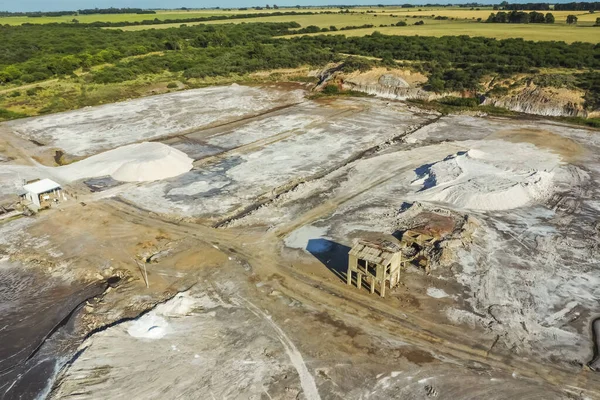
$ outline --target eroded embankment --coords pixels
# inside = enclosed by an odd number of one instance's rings
[[[575,88],[538,86],[529,79],[521,79],[517,82],[513,82],[510,89],[506,89],[506,93],[498,94],[491,91],[492,83],[482,83],[486,90],[474,92],[450,92],[438,93],[424,89],[427,79],[424,75],[414,71],[398,69],[374,68],[369,71],[361,72],[344,73],[338,68],[332,68],[321,73],[328,77],[324,82],[340,84],[343,88],[370,94],[378,97],[399,100],[410,100],[433,101],[447,96],[456,97],[478,97],[483,100],[481,105],[492,106],[521,113],[557,117],[578,117],[585,118],[597,114],[598,110],[590,110],[585,107],[585,91]],[[501,86],[509,83],[503,82]]]

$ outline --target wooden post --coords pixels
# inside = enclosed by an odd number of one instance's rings
[[[357,271],[357,287],[360,289],[362,286],[362,275],[361,273]]]
[[[383,297],[385,296],[385,286],[386,278],[384,273],[384,277],[383,275],[380,288],[380,296]]]
[[[349,255],[348,263],[347,276],[347,284],[350,285],[352,284],[352,271],[357,269],[357,259],[354,255]]]
[[[138,267],[144,274],[144,280],[147,288],[149,288],[149,283],[147,273],[145,261],[141,266],[140,263],[136,258],[133,258],[134,262],[136,263]],[[142,267],[143,265],[143,269],[142,271]]]

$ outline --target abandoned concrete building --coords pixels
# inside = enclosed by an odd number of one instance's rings
[[[50,206],[52,202],[57,201],[65,197],[59,184],[49,179],[44,179],[23,185],[23,193],[21,197],[31,202],[35,206],[39,208],[44,208]]]
[[[353,273],[356,273],[356,285],[360,290],[363,278],[369,283],[369,287],[372,294],[378,289],[380,296],[384,297],[387,284],[392,289],[399,283],[401,268],[412,262],[428,271],[429,267],[429,260],[426,253],[427,249],[434,245],[437,239],[431,236],[419,232],[405,231],[400,241],[394,238],[371,240],[358,240],[348,253],[347,285],[352,285]]]
[[[360,240],[353,246],[349,253],[349,260],[347,274],[347,281],[348,285],[352,284],[353,271],[356,275],[356,286],[361,289],[363,276],[369,283],[371,293],[375,293],[376,285],[379,285],[379,292],[381,297],[385,297],[385,290],[386,282],[389,281],[390,288],[394,287],[399,281],[402,256],[400,244],[384,239],[374,241]]]

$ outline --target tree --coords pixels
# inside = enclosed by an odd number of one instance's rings
[[[445,88],[445,85],[443,80],[439,74],[438,74],[433,73],[429,78],[427,82],[427,88],[432,91],[439,93],[443,92]]]
[[[496,19],[494,22],[504,23],[508,22],[508,14],[505,12],[498,12],[496,15]]]
[[[532,23],[545,23],[545,17],[543,13],[535,12],[537,11],[533,11],[529,13],[529,22]]]
[[[566,20],[567,24],[576,24],[578,19],[575,15],[568,15]]]
[[[337,85],[333,84],[329,84],[323,88],[322,93],[326,94],[327,95],[334,95],[340,93],[339,88]]]
[[[312,25],[310,25],[303,29],[304,33],[315,33],[320,32],[320,28],[318,26]]]
[[[547,13],[545,16],[545,23],[549,24],[553,24],[555,22],[555,18],[552,13]]]

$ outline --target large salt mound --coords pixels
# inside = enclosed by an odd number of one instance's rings
[[[159,180],[176,176],[191,170],[193,160],[181,151],[164,144],[156,142],[143,142],[143,143],[127,145],[119,148],[101,153],[75,163],[53,169],[53,173],[64,180],[69,181],[95,177],[110,176],[117,180],[125,182],[138,182]]]
[[[555,170],[559,165],[559,160],[553,154],[527,146],[520,146],[502,142],[472,149],[449,156],[443,160],[417,169],[418,176],[412,183],[421,186],[415,197],[420,200],[448,203],[460,208],[478,210],[498,210],[511,209],[542,201],[550,196],[554,189]]]

